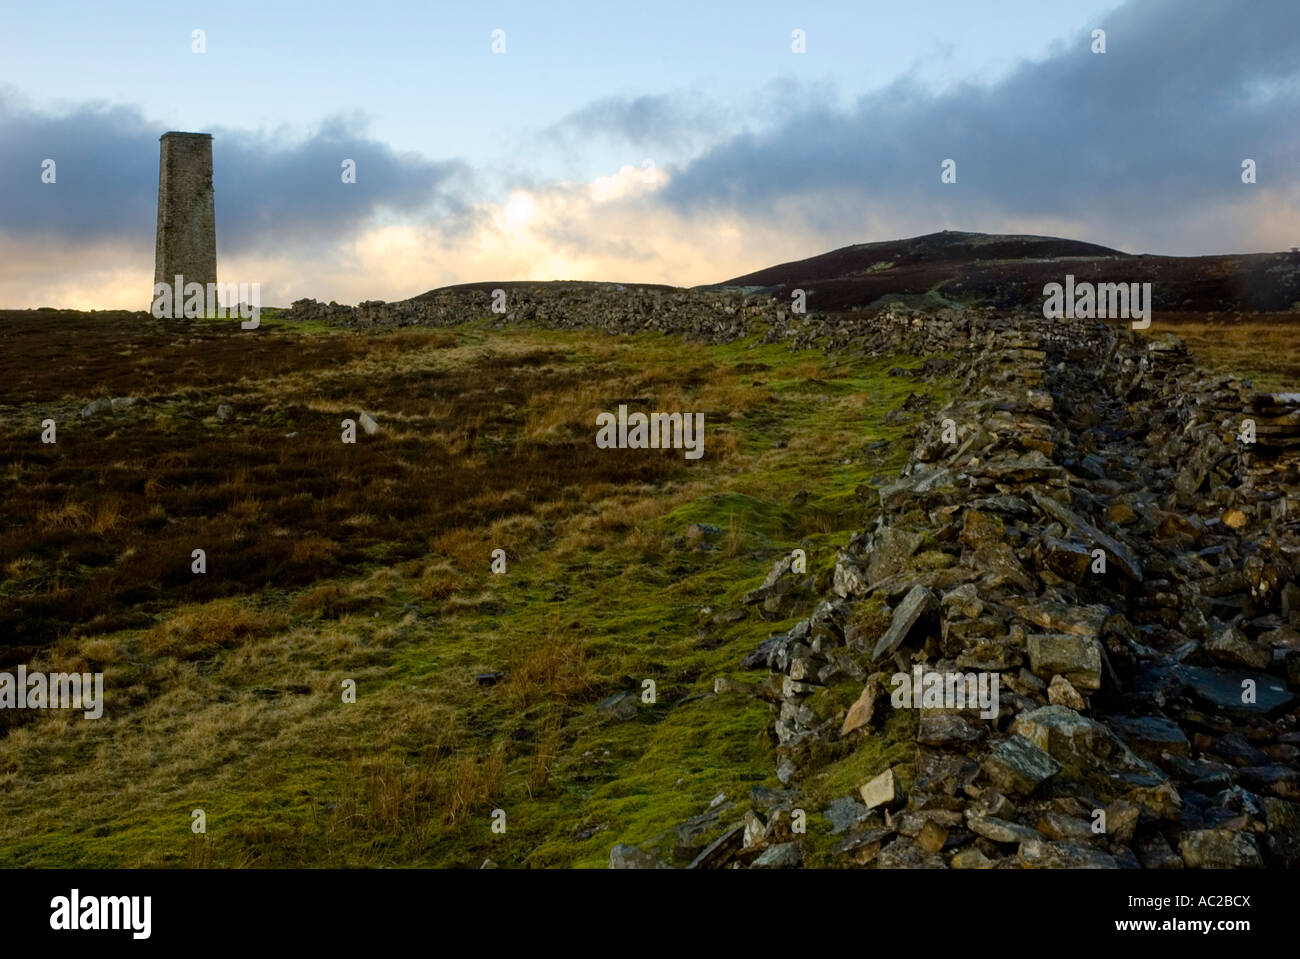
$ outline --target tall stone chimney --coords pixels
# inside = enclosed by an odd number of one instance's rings
[[[217,282],[213,180],[212,135],[200,133],[168,132],[161,137],[155,272],[155,283],[174,284],[176,275],[182,275],[185,283],[196,282],[205,285]],[[184,290],[176,290],[178,298]]]

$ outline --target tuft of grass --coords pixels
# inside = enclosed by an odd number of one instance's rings
[[[336,583],[329,583],[314,588],[296,598],[292,604],[291,609],[294,615],[316,618],[335,619],[347,613],[357,611],[364,608],[372,602],[373,598],[359,591],[353,586],[347,586]]]
[[[166,621],[149,630],[143,638],[143,646],[149,653],[181,659],[194,659],[208,655],[220,649],[240,645],[266,635],[284,624],[282,617],[258,612],[235,600],[220,600],[207,603],[181,607]]]
[[[505,769],[506,746],[504,742],[499,744],[486,756],[481,758],[470,756],[460,759],[456,764],[450,780],[449,796],[446,803],[444,821],[453,826],[461,824],[471,811],[487,807],[500,796]]]
[[[517,709],[524,710],[537,703],[560,704],[586,693],[595,685],[595,679],[582,639],[551,632],[535,645],[512,652],[503,694]]]

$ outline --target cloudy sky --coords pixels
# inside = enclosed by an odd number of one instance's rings
[[[456,282],[520,279],[593,279],[697,285],[849,244],[949,229],[1061,235],[1139,252],[1178,254],[1277,250],[1300,244],[1300,4],[1295,0],[1110,0],[909,0],[907,4],[770,2],[540,3],[335,2],[101,3],[6,4],[0,41],[0,307],[146,308],[152,281],[159,136],[169,130],[213,132],[220,280],[261,283],[263,301],[397,299]],[[940,182],[943,160],[956,161],[957,182]],[[357,183],[342,183],[343,160],[356,160]],[[1257,183],[1242,184],[1241,163],[1256,162]],[[1106,53],[1092,53],[1094,29],[1105,29]],[[56,182],[41,182],[45,159],[56,162]]]

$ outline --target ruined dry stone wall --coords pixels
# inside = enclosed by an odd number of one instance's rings
[[[916,709],[915,755],[907,788],[892,768],[821,811],[842,835],[832,854],[843,863],[881,867],[1247,867],[1300,865],[1300,746],[1296,705],[1300,682],[1300,461],[1295,452],[1298,397],[1256,394],[1238,379],[1199,375],[1179,341],[1024,319],[989,332],[957,364],[966,386],[923,426],[904,476],[880,489],[880,517],[839,556],[832,590],[811,617],[764,643],[746,662],[780,680],[761,687],[774,706],[779,778],[790,788],[773,817],[807,805],[798,787],[827,751],[877,733],[892,708],[896,675],[934,672],[945,677],[996,674],[1001,693],[995,717],[944,702]],[[820,689],[846,675],[863,683],[861,697],[845,715],[824,718],[808,706]],[[735,851],[737,862],[799,859],[760,839]],[[871,599],[884,604],[887,626],[864,631],[853,612]],[[1254,445],[1240,440],[1247,419],[1259,428]],[[766,824],[756,816],[748,835],[759,838]],[[800,844],[787,827],[777,845]]]

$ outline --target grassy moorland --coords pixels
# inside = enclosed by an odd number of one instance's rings
[[[1295,390],[1300,384],[1300,314],[1292,312],[1279,314],[1156,314],[1144,335],[1155,336],[1172,333],[1183,339],[1198,362],[1208,369],[1249,378],[1259,390]]]
[[[867,521],[877,484],[907,459],[906,419],[886,418],[913,391],[942,398],[949,385],[888,374],[917,358],[857,360],[746,342],[710,347],[661,336],[613,337],[488,326],[361,335],[288,326],[267,317],[255,333],[231,321],[156,321],[143,314],[27,312],[0,313],[0,669],[104,672],[106,708],[98,721],[70,711],[0,711],[0,866],[471,866],[604,866],[614,842],[657,842],[671,858],[674,828],[726,793],[734,823],[756,785],[776,786],[767,704],[759,697],[712,691],[718,675],[754,682],[736,664],[756,643],[809,611],[805,605],[774,622],[738,602],[780,557],[801,546],[820,586],[828,582],[837,546]],[[594,417],[623,403],[644,410],[705,412],[705,457],[687,461],[680,450],[597,450]],[[832,763],[808,788],[845,793],[888,763],[909,759],[906,730],[889,731]],[[657,698],[621,721],[597,709],[599,701],[653,679]],[[382,431],[343,445],[340,420],[373,412]],[[84,418],[79,411],[96,396],[134,397],[135,403]],[[828,691],[820,708],[842,710],[860,691],[854,684]],[[39,441],[45,418],[57,421],[57,444]],[[207,835],[191,833],[192,809],[206,812]],[[192,550],[206,551],[207,573],[192,573]],[[492,550],[506,551],[506,573],[491,572]],[[493,809],[506,811],[506,833],[491,831]],[[826,825],[813,818],[809,839],[823,842]],[[344,681],[356,682],[356,703],[343,702]]]

